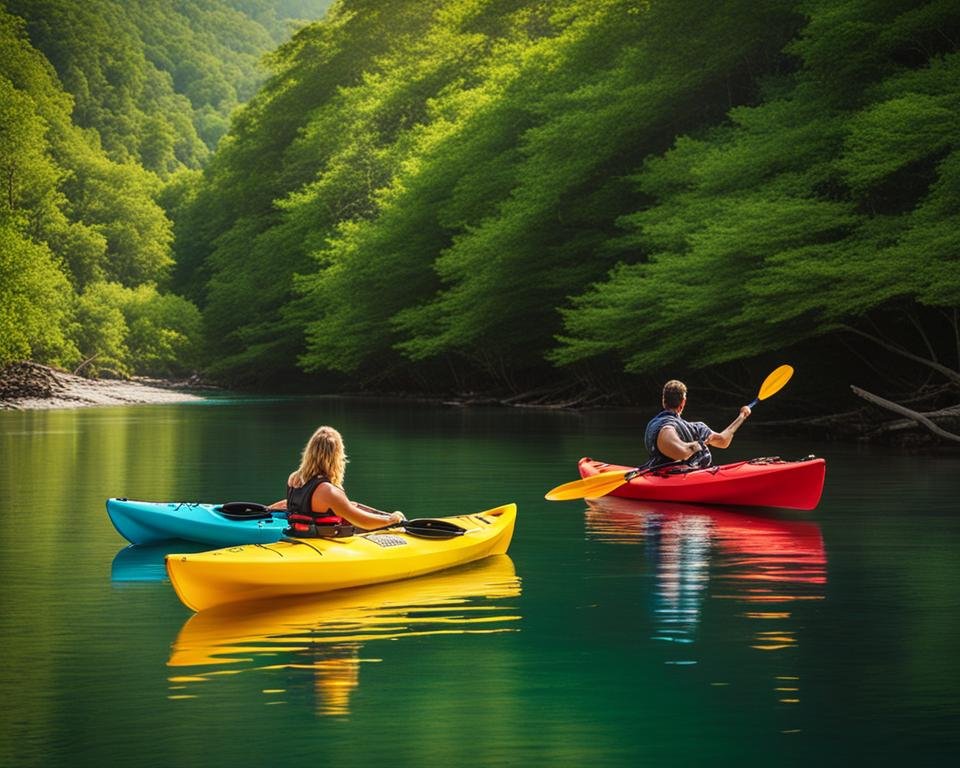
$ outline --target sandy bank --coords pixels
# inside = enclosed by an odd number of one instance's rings
[[[198,401],[204,397],[189,391],[190,383],[173,383],[141,378],[131,380],[89,379],[33,363],[19,363],[0,370],[0,409],[7,410],[71,408],[145,403],[158,404]]]

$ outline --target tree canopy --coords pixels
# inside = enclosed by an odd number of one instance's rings
[[[13,261],[33,258],[49,280],[69,282],[59,336],[37,337],[36,347],[133,371],[133,326],[146,316],[185,339],[165,345],[145,331],[167,358],[197,359],[196,333],[204,338],[202,364],[216,376],[239,383],[296,371],[388,386],[516,386],[594,369],[640,374],[734,363],[912,311],[952,314],[959,305],[960,9],[946,0],[788,0],[712,3],[701,0],[337,0],[325,14],[325,0],[90,0],[2,0],[0,86],[0,219]],[[955,319],[940,331],[920,330],[931,355],[956,354]],[[75,331],[78,316],[101,331]]]
[[[693,367],[743,359],[826,333],[895,302],[949,308],[960,304],[957,234],[957,64],[960,17],[955,4],[851,0],[707,3],[697,0],[664,3],[495,0],[340,0],[323,20],[303,29],[271,58],[273,74],[239,117],[196,188],[182,198],[177,224],[177,286],[202,304],[216,372],[242,379],[258,368],[342,372],[369,382],[395,375],[438,377],[449,382],[476,375],[504,383],[527,372],[543,378],[550,367],[616,360],[629,372],[648,372],[679,363]]]

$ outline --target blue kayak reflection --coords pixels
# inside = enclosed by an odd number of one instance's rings
[[[177,540],[150,545],[128,545],[117,552],[111,564],[111,581],[116,583],[127,582],[159,582],[167,580],[165,561],[166,554],[173,552],[199,552],[211,549],[209,545]]]
[[[706,601],[723,601],[735,612],[733,626],[744,618],[749,648],[766,653],[788,652],[798,646],[801,623],[794,615],[802,604],[824,600],[827,581],[827,560],[820,526],[815,522],[715,506],[639,501],[608,497],[587,502],[586,529],[591,540],[617,545],[642,546],[646,562],[653,566],[655,574],[653,640],[689,648],[669,664],[697,664],[695,645],[703,634],[701,624]],[[780,704],[799,703],[799,676],[780,664],[772,683]]]
[[[179,672],[169,678],[171,699],[187,699],[210,693],[211,682],[226,675],[252,671],[267,675],[269,683],[260,687],[269,704],[285,702],[289,691],[303,689],[296,679],[305,672],[313,677],[315,711],[318,716],[348,716],[351,696],[359,684],[361,664],[381,661],[360,651],[379,641],[436,635],[489,634],[517,631],[515,624],[520,618],[514,606],[497,601],[520,596],[520,580],[508,555],[492,556],[473,564],[414,579],[333,592],[310,598],[279,599],[269,602],[224,605],[194,614],[186,621],[174,643],[168,665]]]

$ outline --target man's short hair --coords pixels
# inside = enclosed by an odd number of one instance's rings
[[[664,385],[662,398],[663,404],[666,408],[674,409],[679,407],[681,403],[686,397],[687,393],[687,389],[685,384],[678,380],[670,380]]]

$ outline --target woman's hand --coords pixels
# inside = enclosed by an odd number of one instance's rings
[[[398,511],[394,511],[390,516],[390,521],[393,523],[398,523],[405,522],[407,518],[405,516],[402,512]]]

